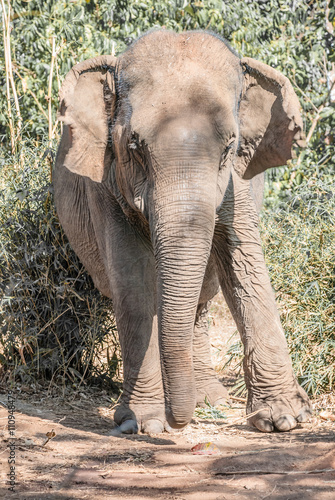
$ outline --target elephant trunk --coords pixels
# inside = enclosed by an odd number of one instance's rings
[[[192,178],[188,179],[185,173],[168,177],[162,189],[157,188],[154,204],[154,212],[150,222],[157,267],[158,316],[163,380],[168,409],[167,418],[171,427],[181,428],[191,421],[196,402],[196,393],[192,355],[192,344],[196,310],[212,243],[215,219],[215,189],[216,177],[213,171],[215,167],[212,165],[208,172],[201,169],[191,168]]]

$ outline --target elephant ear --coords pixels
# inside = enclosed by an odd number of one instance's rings
[[[300,113],[300,107],[298,99],[289,80],[283,75],[267,65],[250,58],[242,58],[241,62],[244,74],[244,87],[240,104],[239,116],[240,126],[240,141],[235,164],[235,169],[243,179],[249,179],[269,168],[286,164],[287,160],[292,159],[292,145],[295,140],[300,147],[304,145],[303,125]]]
[[[112,152],[109,142],[109,128],[113,116],[115,104],[115,90],[114,75],[117,59],[112,56],[103,56],[84,61],[74,66],[66,76],[60,91],[60,107],[58,117],[69,129],[69,147],[63,163],[71,172],[88,177],[97,182],[101,182],[105,177],[112,158]]]

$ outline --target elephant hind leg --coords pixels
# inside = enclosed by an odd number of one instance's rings
[[[194,330],[193,349],[193,359],[196,385],[197,395],[197,406],[205,406],[206,402],[213,406],[221,404],[226,404],[229,397],[228,391],[218,380],[211,362],[210,348],[208,328],[208,320],[207,315],[208,311],[207,304],[199,304],[197,312]]]

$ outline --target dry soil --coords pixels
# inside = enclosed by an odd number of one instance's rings
[[[236,400],[229,409],[221,409],[221,418],[212,418],[214,414],[211,409],[197,411],[191,424],[181,432],[151,436],[145,435],[133,435],[111,436],[113,410],[110,395],[105,391],[82,387],[75,391],[68,389],[63,394],[38,387],[18,384],[16,388],[15,436],[10,436],[7,428],[8,398],[5,389],[0,396],[0,476],[0,497],[7,499],[42,499],[49,500],[82,499],[150,499],[183,500],[264,499],[335,500],[335,423],[332,419],[335,398],[331,395],[315,401],[315,414],[310,421],[287,433],[263,434],[246,425],[244,403]],[[219,297],[211,307],[211,331],[214,363],[221,369],[225,351],[235,328]],[[15,464],[16,482],[15,493],[8,490],[9,455],[11,442],[15,444]],[[215,444],[215,455],[195,455],[192,449],[196,444],[209,442]],[[220,376],[229,384],[234,377],[232,373],[221,372]]]

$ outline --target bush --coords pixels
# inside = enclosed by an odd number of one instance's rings
[[[281,318],[286,334],[295,372],[302,386],[311,394],[316,394],[333,389],[335,384],[335,248],[335,184],[326,184],[319,181],[310,181],[306,186],[298,190],[290,202],[281,204],[275,211],[269,208],[264,211],[261,220],[265,257],[273,287],[280,306]]]
[[[296,320],[291,314],[282,313],[298,373],[306,387],[314,393],[329,389],[333,385],[330,327],[331,309],[325,298],[333,293],[334,283],[324,275],[309,282],[312,289],[303,288],[304,281],[297,273],[301,266],[308,265],[315,276],[332,268],[328,261],[322,264],[325,254],[317,254],[318,222],[311,205],[321,203],[319,179],[330,186],[334,177],[335,149],[334,131],[335,123],[335,54],[334,50],[335,0],[315,2],[276,0],[124,0],[4,0],[5,12],[0,8],[4,22],[4,44],[0,46],[0,86],[4,91],[0,96],[0,133],[4,157],[0,157],[3,193],[0,200],[1,245],[0,268],[2,307],[0,314],[4,366],[14,365],[23,378],[31,374],[53,377],[59,374],[74,381],[76,374],[94,376],[98,358],[106,369],[114,373],[117,362],[114,337],[114,327],[107,302],[94,290],[90,279],[71,250],[55,216],[49,182],[50,154],[46,152],[45,137],[59,139],[59,126],[55,123],[58,91],[64,76],[75,63],[100,54],[120,53],[145,30],[165,27],[177,31],[192,29],[209,29],[226,38],[241,56],[254,57],[282,71],[291,81],[300,99],[308,146],[287,166],[275,169],[268,174],[267,205],[262,224],[267,259],[274,286],[280,295],[283,311],[292,310],[294,299]],[[286,207],[282,201],[298,198],[304,186],[317,197],[308,200],[308,210],[290,201]],[[276,280],[297,280],[294,298]],[[316,256],[301,262],[307,238],[314,242],[309,252]],[[111,354],[106,362],[101,357],[101,348],[111,338]],[[330,228],[322,217],[323,237],[329,248]],[[272,218],[270,205],[276,208],[277,226],[267,222]],[[302,230],[294,233],[290,221]],[[322,202],[325,206],[333,201],[326,197]],[[319,323],[323,336],[315,333]],[[285,269],[278,268],[278,262],[285,262]],[[317,366],[323,375],[317,381]],[[316,317],[311,309],[324,312]],[[271,240],[285,243],[272,246]],[[287,274],[288,262],[293,276]],[[12,69],[12,79],[9,74],[8,63]]]
[[[5,371],[10,369],[25,382],[34,378],[68,380],[76,384],[84,379],[90,380],[107,374],[113,377],[118,371],[117,341],[111,302],[96,290],[91,279],[70,247],[56,216],[50,182],[50,166],[52,162],[52,151],[44,146],[35,147],[21,144],[21,152],[13,167],[13,156],[7,156],[2,163],[2,189],[0,199],[0,283],[1,301],[0,322],[1,362]],[[24,167],[18,168],[21,163]]]
[[[287,0],[207,0],[199,1],[177,0],[32,0],[28,2],[20,0],[11,0],[11,33],[13,76],[17,89],[25,134],[40,138],[47,133],[50,117],[47,109],[50,104],[53,123],[56,116],[58,90],[64,76],[76,62],[101,54],[121,53],[133,41],[147,30],[164,27],[178,31],[190,29],[209,29],[226,38],[241,56],[253,57],[276,68],[290,78],[300,99],[308,140],[308,147],[298,161],[292,163],[288,168],[277,169],[272,173],[276,184],[273,189],[276,197],[289,196],[296,185],[306,182],[311,175],[328,175],[329,167],[335,160],[335,146],[333,132],[335,125],[335,111],[330,94],[334,74],[335,54],[334,49],[335,4],[334,0],[314,2],[295,0],[288,6]],[[4,137],[4,143],[9,144],[7,100],[0,98],[0,132]],[[0,45],[0,86],[6,88],[4,53]]]

